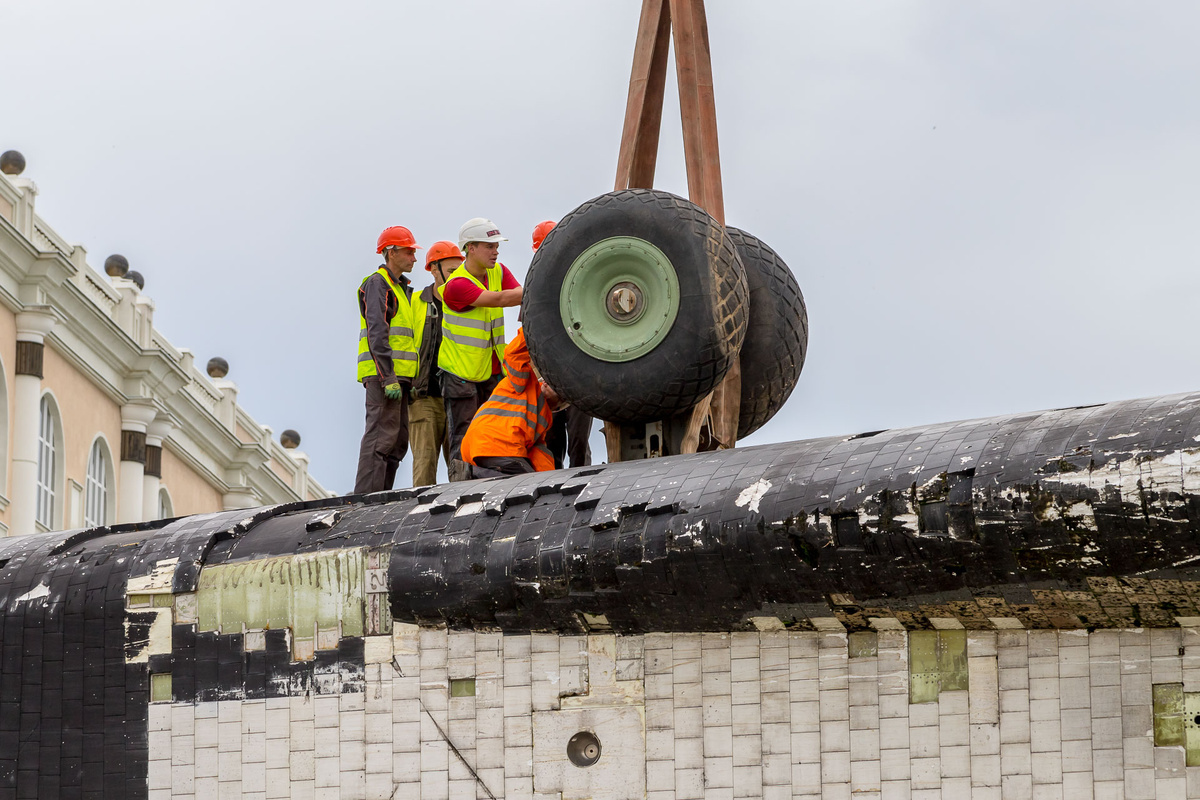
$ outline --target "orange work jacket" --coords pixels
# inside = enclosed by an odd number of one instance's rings
[[[554,459],[544,440],[552,422],[552,411],[546,403],[532,369],[530,358],[522,328],[504,350],[506,374],[487,401],[477,411],[461,444],[461,454],[465,462],[473,464],[476,457],[526,457],[537,471],[549,471],[555,468]]]

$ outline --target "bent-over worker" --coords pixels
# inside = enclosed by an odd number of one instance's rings
[[[392,488],[398,466],[408,449],[408,389],[417,367],[417,355],[411,325],[411,287],[406,274],[414,265],[418,246],[410,230],[401,225],[384,229],[377,241],[377,252],[384,255],[384,264],[361,282],[358,291],[360,322],[357,378],[364,384],[366,415],[354,493],[376,492]]]
[[[469,470],[462,460],[460,450],[462,440],[477,410],[489,397],[502,376],[501,360],[505,351],[504,308],[520,305],[523,294],[521,286],[507,268],[497,262],[500,241],[507,241],[493,221],[482,218],[474,218],[464,223],[459,232],[459,245],[465,253],[464,263],[450,275],[442,288],[443,306],[442,333],[438,364],[442,372],[442,391],[445,403],[450,442],[450,481],[469,480]]]
[[[567,465],[568,457],[570,467],[591,466],[590,436],[593,424],[593,418],[572,405],[555,414],[552,427],[547,437],[547,443],[554,457],[556,469]],[[536,225],[532,237],[532,248],[536,254],[545,239],[556,223],[550,219]]]
[[[557,396],[534,372],[522,328],[505,350],[505,376],[475,415],[461,444],[462,459],[472,466],[473,477],[480,478],[553,470],[555,466],[553,456],[546,445],[545,438],[553,419],[553,408],[558,402]]]
[[[442,335],[442,301],[440,290],[447,276],[461,265],[464,256],[452,241],[438,241],[429,247],[424,268],[430,272],[434,282],[412,296],[412,318],[415,344],[418,354],[417,371],[412,383],[409,417],[410,440],[413,456],[413,487],[436,484],[439,452],[449,468],[450,461],[446,417],[437,362]]]

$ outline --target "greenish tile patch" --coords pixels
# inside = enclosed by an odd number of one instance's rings
[[[939,691],[948,691],[965,690],[969,689],[968,680],[967,639],[965,630],[939,630],[938,635],[938,652]]]
[[[153,606],[159,608],[170,608],[173,606],[174,596],[170,594],[157,594],[153,596]]]
[[[937,701],[939,683],[937,650],[938,644],[938,631],[913,630],[909,634],[910,703],[921,703]]]
[[[474,697],[476,694],[476,682],[475,678],[469,678],[467,679],[452,679],[450,682],[450,693],[451,697]]]
[[[966,634],[965,630],[931,630],[927,631],[910,631],[909,639],[910,703],[935,702],[941,692],[969,689]]]
[[[152,673],[150,676],[150,698],[151,702],[172,702],[172,678],[170,673]]]
[[[1184,722],[1185,732],[1186,766],[1200,766],[1200,693],[1185,692],[1184,697]]]
[[[346,636],[363,636],[365,631],[365,588],[366,550],[358,548],[325,551],[239,563],[215,565],[202,569],[197,590],[197,630],[202,631],[219,631],[226,634],[252,630],[291,628],[296,653],[311,654],[316,644],[318,630],[333,632],[332,640]]]
[[[1169,684],[1157,684],[1152,687],[1153,704],[1154,740],[1156,746],[1185,746],[1184,709],[1184,697],[1183,686],[1180,682]]]
[[[146,594],[132,594],[128,596],[128,607],[132,608],[147,607],[151,605],[152,599],[152,595]]]
[[[873,657],[878,655],[878,637],[874,631],[850,632],[848,639],[848,652],[849,658],[858,658]]]
[[[202,569],[197,584],[197,631],[215,631],[218,627],[220,603],[220,580],[222,576],[219,570],[214,567]]]

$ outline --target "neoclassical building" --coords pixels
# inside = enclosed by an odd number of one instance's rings
[[[135,274],[111,278],[89,265],[84,246],[69,243],[35,213],[36,185],[22,174],[25,159],[7,152],[0,173],[0,536],[138,521],[325,497],[330,493],[309,475],[307,456],[274,440],[271,428],[256,422],[237,401],[237,386],[215,370],[213,378],[196,366],[192,353],[169,342],[153,325],[154,302],[140,290]]]

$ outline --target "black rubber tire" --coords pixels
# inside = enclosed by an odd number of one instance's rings
[[[742,264],[724,227],[696,204],[665,191],[634,189],[607,193],[582,204],[558,223],[538,249],[528,271],[522,312],[525,334],[532,360],[543,378],[565,399],[593,417],[620,423],[656,421],[692,407],[721,381],[740,353],[747,324],[748,288]],[[571,265],[591,245],[613,236],[634,236],[654,244],[669,259],[677,274],[681,304],[671,329],[654,349],[630,362],[609,363],[579,349],[562,323],[559,301],[560,288]]]
[[[749,288],[749,321],[740,356],[741,376],[741,402],[737,437],[741,440],[760,428],[778,412],[795,388],[804,364],[808,341],[808,319],[802,291],[792,271],[774,250],[756,237],[738,228],[728,227],[727,231],[743,263]]]

